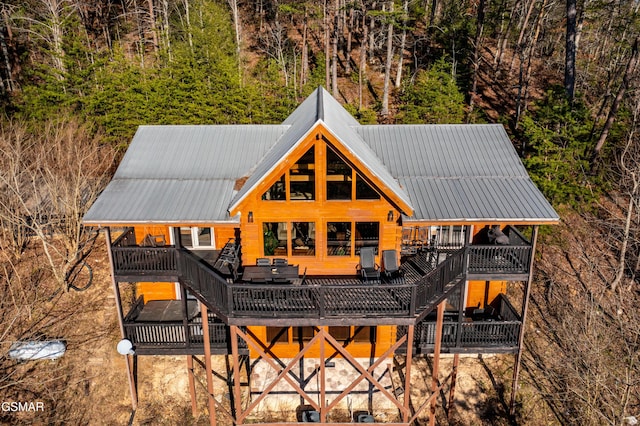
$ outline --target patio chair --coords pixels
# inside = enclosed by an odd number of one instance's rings
[[[283,258],[274,258],[273,261],[273,266],[288,266],[288,260]]]
[[[379,266],[375,262],[375,251],[373,247],[363,247],[360,251],[360,258],[359,265],[357,265],[357,268],[360,272],[361,276],[364,281],[369,281],[369,279],[373,279],[376,281],[380,281],[380,271]]]
[[[266,258],[257,258],[256,261],[256,265],[259,266],[270,266],[271,264],[271,263],[270,259]]]
[[[384,276],[390,279],[395,275],[400,275],[403,273],[400,269],[396,250],[384,250],[382,253],[382,261]]]

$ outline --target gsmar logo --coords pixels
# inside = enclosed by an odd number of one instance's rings
[[[18,401],[6,401],[1,403],[1,410],[4,412],[33,412],[44,411],[44,402]]]

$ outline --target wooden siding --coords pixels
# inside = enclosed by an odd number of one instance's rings
[[[325,139],[326,135],[317,139],[315,132],[293,150],[288,157],[273,170],[240,205],[238,209],[241,213],[242,251],[244,264],[255,264],[256,258],[265,257],[262,223],[277,222],[315,222],[315,256],[293,256],[290,243],[286,254],[277,254],[271,257],[287,257],[290,263],[300,265],[300,271],[306,271],[308,275],[355,275],[359,259],[352,247],[351,256],[331,256],[327,254],[327,222],[376,222],[380,223],[379,234],[379,251],[391,249],[399,251],[401,229],[398,225],[399,211],[390,199],[385,198],[385,194],[376,188],[381,195],[380,200],[326,200],[326,161],[327,149]],[[311,147],[315,147],[315,200],[262,200],[262,194],[284,175],[287,187],[289,183],[288,171]],[[340,151],[341,156],[371,184],[376,181],[367,170],[362,170],[357,167],[359,161],[350,153]],[[335,149],[339,150],[338,141],[327,139],[333,144]],[[249,222],[248,215],[251,211],[253,216],[253,222]],[[390,210],[394,218],[389,222],[388,217]],[[379,255],[376,260],[380,263]]]
[[[136,284],[136,294],[143,296],[145,303],[151,300],[169,300],[177,298],[175,283],[168,283],[164,282],[160,283],[152,282],[140,282]],[[153,237],[160,236],[164,238],[166,245],[170,244],[170,232],[168,226],[160,225],[136,225],[134,229],[137,245],[143,245],[148,235]]]
[[[396,326],[386,326],[383,325],[375,327],[375,343],[369,343],[352,341],[346,345],[347,352],[354,357],[361,358],[373,356],[378,357],[384,354],[385,351],[395,343],[396,339]],[[258,338],[263,342],[266,342],[270,353],[279,358],[294,358],[299,352],[302,345],[298,342],[267,342],[267,327],[252,326],[247,328]],[[316,358],[320,356],[318,344],[310,348],[306,355],[307,357]],[[250,348],[249,352],[251,359],[258,358],[258,353],[254,350]],[[292,333],[292,330],[288,330],[289,337]]]
[[[469,281],[468,286],[467,299],[465,307],[468,308],[484,308],[494,300],[500,293],[506,293],[506,289],[507,285],[506,281]]]

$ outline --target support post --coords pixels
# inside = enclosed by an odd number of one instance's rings
[[[238,347],[238,333],[237,326],[231,324],[230,329],[231,342],[233,369],[233,378],[234,400],[234,417],[236,421],[236,425],[240,424],[244,424],[244,417],[242,417],[241,394],[240,371]],[[240,418],[239,422],[236,420]]]
[[[432,394],[437,393],[439,386],[439,382],[438,378],[439,374],[439,364],[441,347],[441,343],[443,331],[443,323],[446,300],[444,300],[437,306],[436,334],[435,338],[434,355],[432,378]],[[437,397],[433,396],[431,403],[431,407],[429,419],[429,426],[435,426],[435,417],[437,401]]]
[[[537,243],[538,230],[539,226],[535,224],[532,234],[532,245],[528,279],[525,285],[525,287],[522,304],[523,308],[521,321],[521,325],[518,342],[518,349],[515,355],[511,394],[510,409],[510,413],[513,417],[515,413],[515,407],[519,376],[525,328],[525,324],[530,296],[531,288],[531,284],[533,279],[535,254]]]
[[[403,418],[405,423],[408,423],[411,415],[410,409],[411,383],[411,374],[413,353],[414,331],[414,327],[416,326],[412,324],[407,327],[407,343],[406,341],[407,352],[405,366],[404,400],[404,409]]]
[[[448,416],[451,421],[452,410],[455,396],[455,388],[457,377],[458,368],[459,362],[459,354],[455,353],[453,360],[453,365],[451,375],[451,380],[449,397],[448,406]]]
[[[320,380],[320,390],[319,388],[320,398],[319,404],[320,410],[320,422],[325,424],[327,420],[326,399],[326,374],[325,367],[326,369],[325,348],[326,340],[324,334],[326,331],[321,328],[319,333],[322,333],[322,338],[320,342],[320,364],[319,368]]]
[[[208,311],[206,305],[200,302],[200,309],[202,318],[203,336],[204,342],[205,362],[207,386],[208,398],[208,403],[210,423],[211,426],[216,426],[217,424],[215,402],[213,384],[213,378],[211,360],[211,350],[208,319]]]
[[[194,418],[197,418],[197,405],[195,383],[194,372],[193,355],[187,355],[188,382],[190,395],[191,403],[192,414]]]
[[[122,339],[126,338],[125,328],[124,328],[122,304],[119,289],[118,283],[115,278],[115,270],[111,242],[110,227],[105,227],[104,229],[111,278],[112,286],[114,292],[116,307],[119,315],[117,315]],[[132,404],[132,409],[135,411],[138,405],[137,390],[135,373],[128,355],[125,355],[126,370],[129,384]]]

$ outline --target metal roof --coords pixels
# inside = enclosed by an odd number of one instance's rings
[[[236,180],[248,176],[252,169],[289,126],[275,125],[253,125],[191,126],[141,126],[134,137],[112,180],[86,214],[83,219],[86,224],[157,222],[213,222],[230,220],[227,210],[235,191]]]
[[[375,176],[407,206],[415,211],[405,220],[436,221],[527,221],[534,222],[557,221],[558,215],[530,179],[503,127],[499,125],[384,125],[362,126],[323,88],[319,88],[308,98],[280,125],[140,126],[113,179],[84,217],[85,224],[182,223],[211,223],[238,219],[229,217],[229,213],[267,175],[319,125],[323,125],[333,136],[367,168],[366,172]]]
[[[323,88],[319,86],[282,124],[289,125],[289,129],[259,164],[253,173],[231,203],[230,210],[235,209],[243,198],[247,196],[263,178],[267,175],[300,144],[308,133],[312,131],[320,122],[337,139],[342,143],[343,147],[362,162],[366,168],[366,173],[376,176],[385,186],[399,197],[408,207],[412,209],[410,198],[372,150],[361,138],[355,129],[361,126],[355,118],[350,114]]]
[[[459,221],[501,220],[558,221],[558,215],[530,179],[502,125],[487,124],[483,125],[384,125],[362,126],[356,129],[393,175],[397,177],[414,202],[415,212],[408,220]]]

